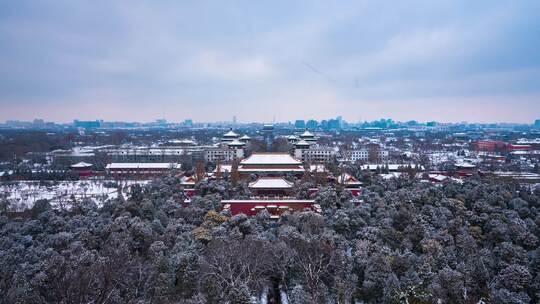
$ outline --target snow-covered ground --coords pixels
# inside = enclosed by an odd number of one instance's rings
[[[31,208],[36,201],[42,199],[46,199],[50,201],[53,206],[61,208],[68,208],[73,199],[89,198],[100,205],[108,199],[114,199],[118,197],[118,187],[105,187],[107,183],[115,182],[112,180],[85,180],[83,181],[62,181],[56,182],[50,181],[42,183],[38,181],[21,181],[0,183],[0,198],[7,199],[10,203],[10,209],[19,211],[27,208]],[[116,182],[121,186],[123,195],[129,192],[129,187],[134,184],[145,184],[150,181],[144,180],[138,180],[136,181],[122,181]]]

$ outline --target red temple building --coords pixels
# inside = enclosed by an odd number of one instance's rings
[[[184,194],[189,198],[193,197],[195,195],[195,191],[196,179],[194,176],[183,176],[180,182],[182,186],[184,189]]]
[[[477,151],[496,152],[500,152],[505,150],[506,145],[507,144],[501,141],[486,140],[482,140],[474,143],[473,144],[473,148]]]
[[[220,201],[224,210],[230,210],[231,214],[234,215],[241,213],[252,216],[263,210],[267,210],[271,214],[272,218],[277,219],[283,213],[287,211],[301,211],[308,209],[320,213],[321,209],[319,205],[315,204],[314,200],[281,199],[280,199],[250,199],[246,200],[226,200]]]
[[[532,146],[527,144],[509,144],[507,147],[507,151],[511,152],[516,151],[528,151],[532,150]]]
[[[78,174],[80,178],[84,178],[92,176],[93,173],[92,168],[93,165],[89,163],[84,162],[80,162],[70,166],[70,169]]]
[[[349,190],[354,197],[359,196],[361,193],[361,188],[362,182],[358,181],[356,178],[351,175],[347,173],[343,173],[338,177],[337,182],[345,187],[345,189]]]
[[[314,200],[295,199],[292,195],[294,184],[280,176],[274,176],[276,172],[281,172],[289,170],[296,170],[294,172],[302,172],[299,168],[303,169],[297,161],[288,155],[286,157],[281,154],[258,154],[256,161],[252,159],[247,164],[250,170],[254,170],[255,166],[260,169],[264,169],[264,171],[256,171],[260,174],[269,174],[258,178],[256,181],[249,183],[249,188],[254,196],[251,199],[222,200],[221,204],[224,210],[230,210],[232,215],[243,213],[249,216],[255,215],[262,210],[266,210],[270,213],[272,218],[277,219],[283,213],[287,211],[292,212],[297,211],[310,210],[321,213],[320,205],[315,204]],[[279,164],[269,169],[269,162]],[[262,162],[266,165],[261,168]]]

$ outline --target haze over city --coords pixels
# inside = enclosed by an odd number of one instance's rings
[[[151,121],[157,118],[179,121],[189,118],[199,121],[227,121],[235,114],[239,122],[260,121],[292,121],[297,118],[321,119],[340,115],[348,121],[372,120],[387,116],[397,120],[533,123],[540,111],[540,1],[411,1],[399,3],[392,1],[325,2],[319,1],[220,2],[140,1],[2,1],[0,9],[0,120],[39,118],[67,123],[74,118],[135,121]]]

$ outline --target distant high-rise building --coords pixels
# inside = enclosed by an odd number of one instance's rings
[[[12,120],[7,120],[5,124],[11,127],[30,127],[31,125],[31,123],[26,121]]]
[[[165,119],[156,119],[156,124],[162,126],[166,125],[167,124],[167,120]]]
[[[305,121],[303,120],[296,120],[295,123],[295,128],[298,129],[305,129],[306,125],[305,127]]]
[[[536,119],[538,120],[535,120],[535,125],[536,127],[540,127],[540,119]]]
[[[306,124],[306,128],[312,130],[316,129],[318,126],[318,122],[316,120],[310,119],[312,120],[308,120]]]
[[[419,123],[415,120],[409,120],[411,121],[407,121],[406,124],[409,126],[417,126],[418,124]]]
[[[340,122],[336,119],[330,119],[328,122],[328,129],[331,130],[340,130],[341,128]]]
[[[45,121],[42,119],[34,119],[33,122],[33,126],[36,127],[43,127],[45,125]]]
[[[338,127],[339,125],[338,129],[342,129],[343,127],[343,121],[342,116],[338,116],[336,119],[338,122]]]
[[[191,128],[193,126],[193,122],[192,119],[185,119],[184,122],[184,126]]]
[[[326,120],[321,120],[321,121],[320,125],[323,130],[328,130],[328,121]]]
[[[265,124],[263,127],[262,131],[267,147],[269,147],[271,146],[273,141],[274,141],[274,125],[272,124]]]
[[[232,123],[234,124],[238,123],[237,122],[236,116],[233,116],[233,118]]]

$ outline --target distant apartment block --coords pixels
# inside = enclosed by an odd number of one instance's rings
[[[336,156],[336,152],[333,148],[325,147],[320,147],[298,148],[298,146],[295,150],[295,158],[299,159],[303,162],[314,163],[321,163],[330,162],[334,160]]]
[[[371,150],[367,149],[360,149],[358,150],[346,150],[342,151],[341,156],[342,161],[347,162],[355,163],[356,162],[365,162],[374,160],[378,162],[383,162],[387,160],[390,153],[386,150],[375,149]]]
[[[132,177],[147,178],[157,176],[167,175],[171,170],[178,170],[181,168],[180,164],[174,163],[109,163],[106,167],[106,172],[110,175],[116,178],[134,178]]]
[[[243,158],[244,154],[242,149],[237,149],[226,147],[213,147],[205,149],[204,154],[204,158],[206,162],[212,162],[214,163],[218,161],[223,162],[229,162],[235,159]]]

